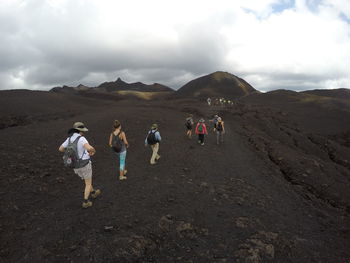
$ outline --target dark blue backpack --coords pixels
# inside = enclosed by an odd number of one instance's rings
[[[151,130],[148,135],[147,138],[147,142],[149,145],[153,145],[157,143],[158,143],[158,142],[155,135],[156,131]]]

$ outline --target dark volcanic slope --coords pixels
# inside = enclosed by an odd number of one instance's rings
[[[195,100],[153,101],[107,101],[75,96],[67,97],[54,97],[27,92],[20,98],[3,93],[0,97],[8,114],[36,115],[39,106],[61,115],[63,109],[80,105],[72,111],[72,115],[0,130],[1,149],[0,156],[0,212],[0,256],[3,262],[350,262],[349,169],[349,148],[321,134],[306,132],[302,123],[294,122],[291,114],[279,109],[258,105],[240,103],[231,108],[210,108]],[[82,182],[72,171],[63,168],[57,148],[65,138],[67,129],[77,120],[84,121],[91,131],[87,135],[89,142],[96,147],[97,153],[93,160],[94,185],[102,189],[102,196],[87,211],[80,208],[83,188]],[[191,141],[184,136],[184,118],[187,113],[194,113],[195,120],[203,116],[206,120],[219,111],[224,118],[227,131],[224,145],[216,146],[213,132],[206,139],[205,146],[199,146],[194,137]],[[128,178],[125,182],[116,179],[116,161],[106,145],[113,119],[120,119],[130,144],[127,157]],[[156,166],[149,166],[150,149],[144,147],[144,137],[152,122],[158,122],[163,139],[160,149],[161,159]],[[33,110],[27,106],[24,114],[15,106],[21,103],[21,98],[29,105],[33,101]]]
[[[350,99],[337,99],[336,97],[339,91],[335,90],[334,93],[329,92],[329,96],[322,96],[314,95],[311,90],[309,94],[304,92],[300,93],[294,91],[282,90],[277,90],[267,93],[255,94],[242,98],[241,102],[248,104],[272,107],[290,113],[290,118],[294,121],[300,123],[305,131],[319,133],[323,135],[336,135],[350,130],[350,120],[349,116],[350,112]]]
[[[192,97],[225,97],[229,99],[234,99],[253,93],[257,92],[253,87],[244,80],[233,75],[225,72],[217,72],[201,77],[191,81],[179,89],[176,93],[181,96]]]
[[[306,91],[302,92],[304,93],[321,96],[326,97],[331,97],[341,99],[350,99],[350,89],[346,89],[342,88],[344,89],[326,90],[325,89],[319,90],[314,90]]]
[[[39,122],[44,122],[58,120],[68,119],[92,109],[97,110],[102,106],[112,103],[111,100],[117,100],[122,98],[115,95],[109,95],[92,93],[93,98],[89,98],[90,93],[83,93],[84,96],[76,96],[70,93],[66,94],[60,93],[39,91],[17,90],[13,90],[9,91],[0,91],[0,129],[9,127],[22,126]]]

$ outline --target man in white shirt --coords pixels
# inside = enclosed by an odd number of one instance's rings
[[[84,132],[87,132],[88,130],[82,122],[76,122],[73,126],[68,132],[68,137],[59,148],[59,152],[65,152],[66,148],[67,148],[68,144],[73,142],[79,137],[77,144],[77,153],[79,157],[79,163],[81,164],[79,168],[74,168],[74,172],[80,176],[85,182],[84,201],[81,207],[86,208],[92,206],[92,202],[89,200],[90,192],[92,198],[95,198],[102,192],[98,189],[94,190],[92,183],[92,167],[90,157],[94,155],[96,151],[88,142],[84,136]]]

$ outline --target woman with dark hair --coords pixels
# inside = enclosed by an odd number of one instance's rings
[[[126,138],[125,132],[121,130],[121,125],[119,121],[115,119],[113,126],[113,131],[110,135],[109,141],[109,145],[114,152],[118,154],[119,160],[119,180],[124,180],[128,178],[124,175],[126,175],[127,171],[125,168],[125,163],[126,155],[127,151],[126,150],[129,146],[128,142]]]
[[[191,139],[192,135],[192,130],[194,122],[193,119],[193,115],[191,114],[190,113],[186,119],[185,125],[186,127],[186,136]]]

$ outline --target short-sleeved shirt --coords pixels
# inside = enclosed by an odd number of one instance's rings
[[[80,133],[74,133],[72,136],[67,138],[62,145],[65,148],[67,148],[69,142],[69,138],[70,138],[70,142],[74,142],[74,141],[78,136],[82,136],[81,137],[78,142],[77,147],[78,153],[79,159],[80,157],[83,161],[84,160],[90,159],[90,157],[87,151],[83,146],[84,145],[89,142],[87,140],[87,139],[79,134]]]

